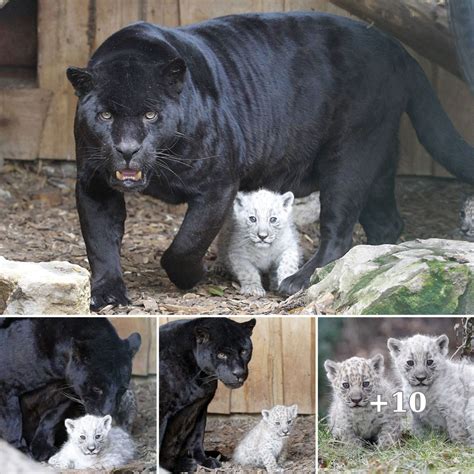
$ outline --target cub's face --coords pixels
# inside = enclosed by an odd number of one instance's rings
[[[73,442],[81,451],[85,456],[96,456],[101,452],[106,442],[111,427],[112,419],[110,415],[103,417],[99,417],[88,415],[86,415],[76,420],[66,419],[65,422],[66,429],[69,437]]]
[[[238,193],[234,202],[234,218],[241,232],[257,247],[269,247],[278,236],[282,229],[286,227],[291,219],[291,214],[294,197],[292,192],[288,192],[283,195],[266,190],[259,190],[259,191],[247,193],[241,192]]]
[[[252,343],[250,338],[256,319],[240,324],[229,319],[223,318],[212,318],[212,323],[208,323],[206,318],[194,328],[195,342],[194,356],[198,365],[208,376],[207,381],[219,380],[231,389],[240,388],[248,377],[248,364],[252,355]]]
[[[81,342],[75,341],[70,361],[68,365],[68,380],[73,386],[75,392],[84,404],[86,412],[92,415],[101,416],[114,413],[123,395],[129,386],[131,375],[133,357],[140,347],[140,336],[135,333],[125,340],[119,340],[107,347],[99,346],[90,342]]]
[[[366,359],[358,357],[353,357],[344,361],[339,363],[327,359],[324,364],[327,374],[336,395],[349,407],[354,409],[367,406],[371,400],[371,395],[376,393],[380,378],[384,370],[384,360],[383,355],[379,354],[370,359]]]
[[[78,105],[76,120],[76,137],[78,152],[83,151],[80,156],[86,156],[82,172],[89,176],[98,172],[107,180],[110,186],[121,191],[140,191],[146,188],[154,174],[165,172],[183,161],[172,151],[183,138],[179,128],[182,121],[182,112],[179,98],[186,68],[183,60],[176,58],[167,62],[151,63],[128,57],[101,63],[92,69],[68,68],[68,77],[80,98]]]
[[[297,415],[297,405],[287,406],[278,405],[269,410],[262,410],[262,416],[265,423],[279,436],[284,438],[289,436],[294,426]]]
[[[446,357],[448,353],[449,340],[447,336],[443,335],[438,337],[430,337],[422,335],[415,335],[415,336],[402,340],[392,338],[388,339],[387,344],[396,367],[402,377],[412,386],[422,389],[432,384],[443,368],[446,362]]]

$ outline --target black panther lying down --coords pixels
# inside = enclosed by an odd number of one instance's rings
[[[318,251],[298,272],[282,281],[279,291],[290,294],[308,285],[314,270],[342,256],[351,246],[354,225],[360,220],[369,244],[394,243],[403,229],[393,192],[398,157],[398,134],[401,114],[407,111],[420,141],[433,157],[457,177],[474,184],[474,149],[462,139],[443,110],[423,70],[396,40],[358,21],[320,13],[301,13],[232,15],[181,28],[167,28],[145,23],[132,24],[111,36],[96,50],[86,69],[69,68],[67,74],[79,97],[75,123],[76,152],[78,172],[76,191],[77,206],[92,273],[92,308],[98,308],[108,304],[128,304],[120,263],[120,250],[126,214],[123,192],[139,191],[171,203],[188,203],[187,214],[171,246],[164,253],[160,260],[170,279],[180,288],[189,289],[203,277],[202,259],[220,229],[238,190],[250,191],[263,187],[279,192],[292,191],[297,198],[321,189],[320,242]]]
[[[0,328],[0,437],[22,451],[29,452],[29,448],[23,436],[22,415],[20,403],[20,396],[56,382],[65,381],[71,391],[83,403],[86,413],[100,415],[114,413],[124,393],[129,386],[133,357],[140,347],[141,339],[139,333],[134,333],[125,340],[120,339],[111,323],[104,318],[23,318],[5,322]],[[44,412],[41,421],[34,434],[35,458],[39,460],[45,460],[57,451],[51,429],[70,407],[69,403],[61,403],[56,410],[53,408]]]
[[[68,438],[64,422],[66,418],[78,418],[86,414],[85,406],[66,381],[62,380],[47,385],[31,392],[25,394],[20,397],[20,403],[22,415],[22,434],[31,455],[38,460],[47,460],[51,445],[58,449],[66,442]],[[111,413],[115,425],[120,427],[130,432],[137,413],[137,406],[134,392],[129,387]],[[45,438],[47,447],[45,451]]]
[[[240,324],[229,319],[212,317],[173,321],[160,327],[160,337],[159,400],[160,446],[159,457],[161,466],[173,472],[194,472],[198,464],[208,468],[216,468],[220,466],[219,462],[204,450],[204,435],[208,406],[216,393],[218,379],[230,388],[235,389],[242,386],[248,375],[248,364],[252,355],[252,343],[250,337],[256,322],[255,318]]]

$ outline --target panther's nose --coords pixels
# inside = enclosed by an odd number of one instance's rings
[[[117,145],[115,147],[116,151],[122,155],[124,159],[129,160],[141,149],[141,145],[135,140],[128,140],[126,141],[122,141]]]
[[[260,240],[263,241],[268,237],[268,233],[260,232],[257,234]]]
[[[237,378],[238,382],[243,382],[245,379],[245,371],[237,369],[233,371],[232,370],[232,374]]]

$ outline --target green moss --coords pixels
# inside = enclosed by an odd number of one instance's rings
[[[394,288],[389,294],[385,294],[381,300],[375,302],[362,313],[371,315],[382,314],[453,314],[457,312],[460,301],[460,297],[464,292],[462,286],[466,287],[470,279],[470,271],[466,265],[455,264],[434,260],[425,260],[429,268],[429,273],[423,279],[423,285],[420,291],[412,292],[405,287]]]
[[[337,260],[332,262],[331,262],[321,268],[316,270],[313,274],[310,281],[311,285],[317,284],[318,283],[327,277],[332,271],[337,262]]]

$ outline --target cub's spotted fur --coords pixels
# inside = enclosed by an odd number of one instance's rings
[[[474,195],[470,195],[465,198],[461,207],[460,214],[460,229],[463,236],[466,240],[470,241],[474,241]]]
[[[261,467],[265,467],[268,472],[283,472],[278,465],[278,461],[284,460],[286,443],[293,427],[297,414],[297,405],[287,406],[278,405],[269,410],[262,410],[263,419],[249,432],[236,448],[234,455],[234,461],[244,466]]]
[[[390,446],[400,438],[401,432],[401,422],[399,416],[392,411],[395,409],[393,395],[396,390],[383,376],[384,372],[384,357],[379,354],[370,359],[354,357],[339,363],[327,359],[324,365],[333,388],[333,400],[329,411],[330,429],[334,437],[348,443],[362,445],[368,442],[373,442],[382,447]],[[389,404],[382,407],[382,411],[377,413],[376,407],[369,403],[377,400],[378,393]]]
[[[421,437],[429,430],[441,431],[448,434],[449,438],[453,441],[474,445],[474,366],[466,363],[454,362],[447,359],[449,340],[447,336],[432,337],[423,335],[417,335],[401,340],[390,338],[387,343],[396,368],[402,380],[404,395],[406,401],[413,392],[422,392],[426,398],[426,407],[424,411],[419,413],[411,412],[412,422],[412,427],[414,434]]]
[[[270,290],[277,290],[284,279],[297,272],[301,258],[301,252],[298,241],[297,232],[293,224],[292,215],[293,193],[288,192],[283,195],[262,189],[258,191],[247,193],[239,192],[235,199],[232,212],[228,217],[218,238],[218,268],[227,270],[235,276],[241,285],[241,293],[247,295],[264,296],[265,292],[261,280],[261,273],[270,273]]]

